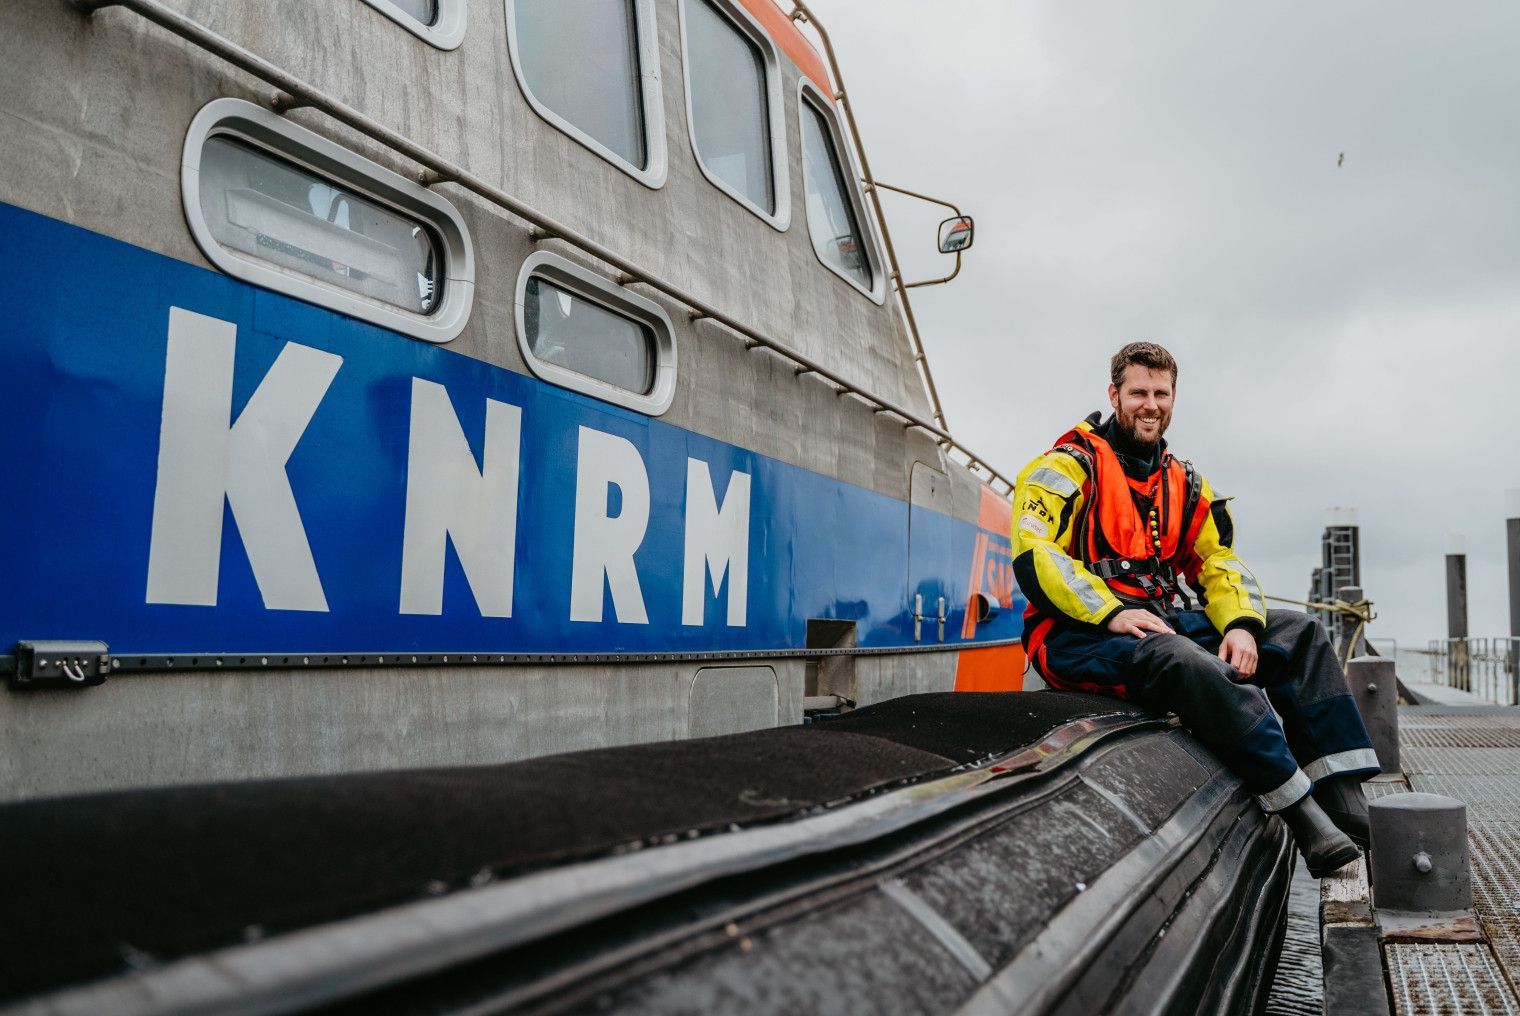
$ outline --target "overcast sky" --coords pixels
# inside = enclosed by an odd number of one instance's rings
[[[1469,565],[1470,627],[1474,636],[1507,634],[1506,491],[1520,487],[1520,413],[1513,391],[1520,374],[1520,4],[1284,0],[1263,4],[943,0],[811,0],[832,35],[876,177],[954,200],[977,218],[977,240],[954,284],[916,291],[915,307],[953,434],[1010,475],[1090,410],[1106,407],[1107,358],[1124,342],[1143,338],[1167,345],[1182,365],[1170,442],[1233,501],[1240,552],[1272,595],[1305,596],[1329,506],[1355,507],[1362,525],[1363,581],[1381,616],[1370,634],[1407,643],[1445,636],[1444,558],[1454,533],[1464,536]],[[944,274],[932,248],[937,211],[892,201],[887,212],[909,277]]]

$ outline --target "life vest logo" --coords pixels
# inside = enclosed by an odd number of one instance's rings
[[[1012,503],[984,486],[982,490],[977,534],[974,543],[968,583],[968,607],[962,631],[962,638],[970,639],[975,636],[976,616],[973,600],[977,593],[985,595],[1002,609],[1012,609],[1014,590],[1011,537]],[[1026,513],[1021,521],[1031,518]]]
[[[1027,516],[1031,514],[1048,522],[1054,521],[1054,516],[1040,495],[1035,495],[1026,499],[1021,511]]]

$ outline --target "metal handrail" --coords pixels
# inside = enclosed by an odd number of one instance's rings
[[[794,7],[791,18],[811,24],[822,42],[836,89],[835,98],[844,112],[859,161],[864,187],[873,204],[890,268],[890,273],[908,329],[915,363],[921,374],[929,395],[935,419],[941,428],[947,427],[941,402],[930,370],[913,309],[904,285],[900,268],[877,188],[847,93],[830,36],[824,26],[802,0],[792,0]],[[1000,477],[1008,486],[1011,494],[1012,484]],[[973,463],[981,462],[973,456]]]
[[[156,0],[64,0],[87,16],[107,7],[122,7],[280,90],[269,103],[278,113],[301,107],[314,108],[425,168],[419,178],[426,187],[444,183],[457,185],[533,224],[528,234],[535,242],[553,238],[564,241],[620,271],[619,284],[642,283],[687,306],[690,320],[711,319],[742,335],[748,348],[764,347],[797,365],[796,375],[817,374],[839,390],[838,395],[850,394],[875,407],[875,414],[889,414],[903,420],[905,429],[919,428],[967,457],[969,469],[984,471],[992,482],[1001,482],[1011,494],[1013,483],[945,430],[942,424],[929,421],[849,381],[778,340],[744,324],[674,284],[661,279],[617,253],[346,104]]]

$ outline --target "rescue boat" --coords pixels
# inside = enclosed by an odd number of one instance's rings
[[[0,524],[11,580],[0,586],[0,874],[23,904],[0,993],[19,1011],[281,1011],[314,1006],[620,1008],[893,1008],[892,1003],[1038,1011],[1255,1005],[1272,964],[1289,859],[1282,832],[1188,736],[1111,702],[1023,690],[1022,599],[1010,575],[1010,480],[948,430],[886,224],[873,177],[825,29],[805,5],[762,0],[277,0],[254,6],[183,0],[16,0],[0,9],[0,232],[13,261],[0,276],[0,360],[11,383],[0,434],[12,478]],[[935,243],[956,263],[973,242],[973,220],[952,204]]]

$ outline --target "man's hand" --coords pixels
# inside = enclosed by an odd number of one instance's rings
[[[1132,635],[1139,638],[1145,638],[1147,632],[1167,634],[1175,634],[1174,630],[1159,617],[1149,611],[1138,608],[1127,608],[1114,615],[1107,623],[1108,630],[1115,633]],[[1252,649],[1254,660],[1254,643]]]
[[[1226,633],[1218,653],[1222,660],[1235,668],[1243,680],[1252,677],[1256,671],[1258,663],[1258,649],[1255,639],[1250,632],[1242,628],[1235,628]]]

